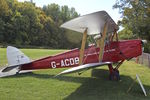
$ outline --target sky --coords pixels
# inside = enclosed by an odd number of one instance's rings
[[[116,0],[33,0],[33,2],[37,5],[35,6],[42,7],[44,6],[42,5],[47,5],[53,3],[59,4],[61,6],[66,5],[71,8],[72,7],[74,7],[79,14],[82,15],[88,14],[91,13],[98,11],[104,10],[111,16],[113,20],[117,23],[118,20],[121,20],[120,16],[121,17],[121,15],[119,13],[118,9],[112,9],[112,6],[115,4]],[[27,1],[31,1],[29,0],[17,0],[21,2]]]

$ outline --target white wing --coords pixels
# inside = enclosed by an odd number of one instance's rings
[[[98,63],[94,63],[86,64],[75,67],[68,69],[62,72],[57,75],[56,76],[64,74],[72,73],[82,71],[83,70],[92,68],[100,66],[112,64],[111,62],[102,62]]]
[[[62,25],[61,26],[61,27],[75,31],[83,33],[84,32],[86,28],[88,28],[87,33],[88,35],[92,35],[102,33],[103,31],[104,25],[106,22],[107,20],[108,24],[108,28],[107,33],[114,32],[115,28],[117,30],[119,29],[117,25],[109,15],[106,11],[100,11],[93,13],[78,17],[67,22]]]

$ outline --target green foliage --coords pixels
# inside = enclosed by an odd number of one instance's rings
[[[52,5],[43,6],[43,10],[47,16],[50,16],[55,22],[59,22],[60,18],[60,6],[57,4],[50,4]]]
[[[7,4],[6,0],[0,0],[0,16],[8,16],[10,12],[8,4]]]
[[[133,35],[132,31],[125,29],[122,30],[118,33],[119,37],[119,38],[124,40],[125,39],[129,39],[138,38],[134,35]]]
[[[150,53],[150,41],[149,41],[145,44],[144,45],[144,52]]]
[[[51,35],[53,37],[51,37],[53,41],[51,42],[54,43],[57,39],[57,43],[53,46],[59,46],[57,45],[61,46],[58,48],[65,48],[63,47],[69,48],[73,48],[78,47],[80,46],[81,38],[81,34],[77,33],[78,32],[74,32],[67,30],[62,29],[61,30],[60,25],[67,21],[71,19],[79,16],[79,15],[75,10],[74,8],[68,8],[68,6],[60,6],[56,4],[51,4],[43,7],[43,11],[44,11],[46,15],[52,18],[55,24],[55,27],[52,28],[55,29],[56,33],[55,31],[55,34]],[[55,36],[57,35],[58,37]]]
[[[68,6],[64,6],[60,7],[60,6],[56,4],[52,4],[47,6],[45,6],[42,8],[37,7],[33,4],[29,2],[19,2],[16,0],[0,0],[0,43],[5,44],[11,44],[19,46],[23,45],[42,46],[48,46],[52,48],[73,48],[78,46],[80,42],[70,42],[67,35],[68,31],[63,29],[60,29],[59,26],[66,21],[67,21],[80,15],[76,12],[74,8],[68,8]],[[74,32],[70,32],[71,35]]]
[[[136,37],[135,36],[142,39],[146,39],[146,40],[150,41],[150,30],[149,32],[150,26],[150,0],[117,0],[115,6],[114,4],[113,8],[119,8],[120,14],[121,12],[123,19],[122,17],[122,21],[119,21],[119,24],[125,28],[123,31],[125,35],[125,30],[127,33],[127,30],[131,31],[134,36],[132,37]],[[150,53],[150,48],[149,51]]]

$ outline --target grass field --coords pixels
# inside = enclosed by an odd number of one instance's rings
[[[30,73],[22,74],[4,78],[0,78],[0,100],[150,100],[150,69],[144,66],[137,64],[133,62],[125,62],[121,67],[120,69],[121,81],[118,82],[114,81],[109,81],[108,78],[108,71],[106,66],[87,71],[80,75],[76,74],[71,74],[63,76],[55,77],[54,76],[60,72],[65,69],[54,69],[35,71]],[[24,53],[30,57],[30,58],[35,59],[49,55],[52,55],[57,53],[64,52],[64,50],[57,50],[35,49],[21,49]],[[147,97],[144,96],[140,87],[138,83],[136,82],[129,93],[126,92],[132,83],[134,79],[136,74],[139,74],[140,78],[143,83],[148,95]],[[2,65],[6,64],[6,49],[4,49],[0,48],[0,65]]]

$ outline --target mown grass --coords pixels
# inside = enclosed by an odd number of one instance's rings
[[[54,69],[35,71],[30,73],[22,74],[4,78],[0,78],[0,100],[150,100],[150,69],[144,66],[137,64],[133,62],[125,62],[120,68],[121,81],[118,82],[114,81],[109,81],[108,78],[108,71],[106,66],[87,71],[80,75],[76,74],[71,74],[63,76],[55,77],[54,76],[60,72],[65,69]],[[64,50],[60,50],[28,49],[21,49],[23,52],[33,59],[43,57],[48,55],[52,55],[57,53],[64,52]],[[144,96],[140,87],[138,83],[136,82],[129,93],[126,92],[133,81],[135,77],[136,74],[139,74],[140,78],[143,83],[148,95],[147,97]],[[2,64],[6,64],[5,50],[7,49],[0,49],[0,60]]]

